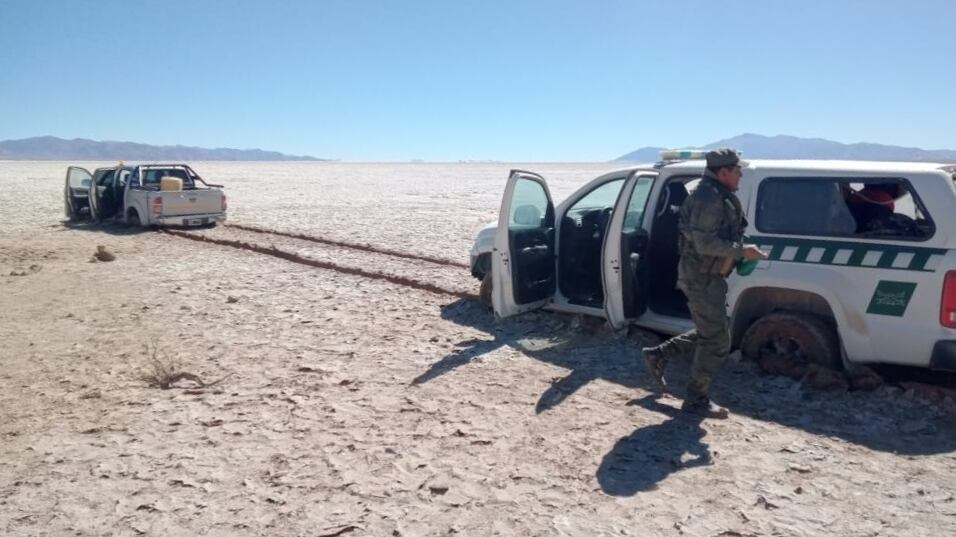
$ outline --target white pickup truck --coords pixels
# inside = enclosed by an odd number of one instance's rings
[[[83,168],[72,166],[67,170],[64,194],[65,214],[72,221],[78,220],[87,214],[94,221],[118,220],[131,225],[144,227],[160,225],[195,226],[213,225],[226,219],[226,198],[221,185],[208,184],[186,164],[147,164],[127,165],[121,163],[114,168],[98,168],[92,173]]]
[[[727,306],[733,345],[755,360],[766,353],[833,367],[848,363],[882,363],[956,371],[956,165],[939,163],[875,162],[820,160],[753,160],[745,170],[737,193],[747,217],[746,238],[769,253],[769,258],[729,276]],[[471,252],[472,274],[482,281],[481,297],[501,318],[539,308],[604,317],[614,329],[631,323],[673,335],[693,327],[685,295],[677,287],[679,208],[700,182],[705,169],[704,151],[664,151],[661,162],[610,172],[592,180],[555,207],[544,178],[531,172],[513,170],[507,182],[498,221],[480,231]]]

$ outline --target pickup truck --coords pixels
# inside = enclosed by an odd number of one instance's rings
[[[82,167],[70,166],[67,170],[64,195],[65,215],[73,222],[87,215],[94,221],[117,220],[134,226],[147,227],[161,225],[192,226],[212,226],[226,219],[226,198],[221,185],[207,184],[190,166],[183,164],[143,164],[129,165],[121,163],[115,167],[95,169],[92,173]]]
[[[748,270],[741,266],[728,278],[727,306],[733,345],[753,360],[768,354],[830,367],[856,363],[880,363],[956,371],[956,201],[956,165],[943,163],[875,162],[823,160],[753,160],[744,171],[737,195],[747,216],[746,238],[770,254]],[[480,297],[500,318],[539,308],[603,317],[616,330],[630,323],[671,335],[693,328],[686,296],[676,287],[679,258],[679,210],[704,175],[706,150],[663,151],[661,162],[609,172],[587,183],[561,204],[553,204],[545,179],[532,172],[513,170],[506,184],[498,221],[480,230],[471,252],[471,273],[481,282]]]

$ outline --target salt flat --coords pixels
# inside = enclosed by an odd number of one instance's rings
[[[464,266],[475,231],[495,218],[509,168],[541,171],[558,200],[615,164],[385,163],[192,163],[206,180],[227,186],[230,222],[367,245],[363,250],[228,227],[193,232],[209,238],[278,248],[332,268],[319,268],[260,253],[153,232],[133,233],[121,227],[64,226],[62,209],[64,162],[0,162],[0,342],[0,530],[5,535],[702,535],[943,535],[956,533],[956,431],[951,408],[907,397],[890,387],[871,393],[808,392],[793,380],[763,375],[749,364],[733,364],[715,381],[714,394],[734,412],[729,421],[696,423],[678,415],[679,398],[653,398],[635,348],[654,335],[636,331],[624,338],[573,318],[543,313],[498,322],[468,297],[478,286]],[[184,379],[167,391],[150,386],[141,377],[150,371],[150,356],[217,384],[204,388]],[[111,263],[89,261],[98,244],[117,255]],[[671,384],[682,386],[687,367],[677,364]],[[407,251],[412,257],[394,257],[375,250]],[[439,265],[414,256],[449,260]]]

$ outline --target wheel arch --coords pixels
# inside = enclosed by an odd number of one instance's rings
[[[141,226],[144,225],[141,214],[138,209],[134,206],[128,206],[124,215],[126,224],[130,224],[134,223],[133,216],[135,216],[137,221],[135,223]]]
[[[126,222],[129,223],[129,215],[134,212],[138,215],[141,227],[149,225],[149,213],[146,211],[147,207],[137,199],[127,204],[124,216],[126,218]]]
[[[491,269],[491,251],[481,253],[475,260],[474,264],[471,268],[471,272],[474,277],[479,280],[483,279],[485,275],[489,273]]]
[[[750,325],[761,317],[776,311],[787,311],[807,313],[818,316],[831,324],[841,341],[839,326],[841,324],[836,311],[829,300],[821,294],[813,291],[775,287],[763,286],[749,288],[740,293],[734,305],[734,309],[731,321],[731,329],[732,347],[739,347],[744,334]]]

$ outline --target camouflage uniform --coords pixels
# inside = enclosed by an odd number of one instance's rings
[[[707,171],[699,186],[681,207],[679,226],[679,242],[680,260],[678,268],[678,286],[686,295],[695,329],[675,337],[652,349],[665,360],[693,353],[693,359],[687,391],[689,401],[706,400],[710,383],[715,373],[725,361],[730,350],[729,327],[726,314],[727,274],[727,258],[735,260],[741,257],[743,232],[745,225],[742,208],[736,196]]]

